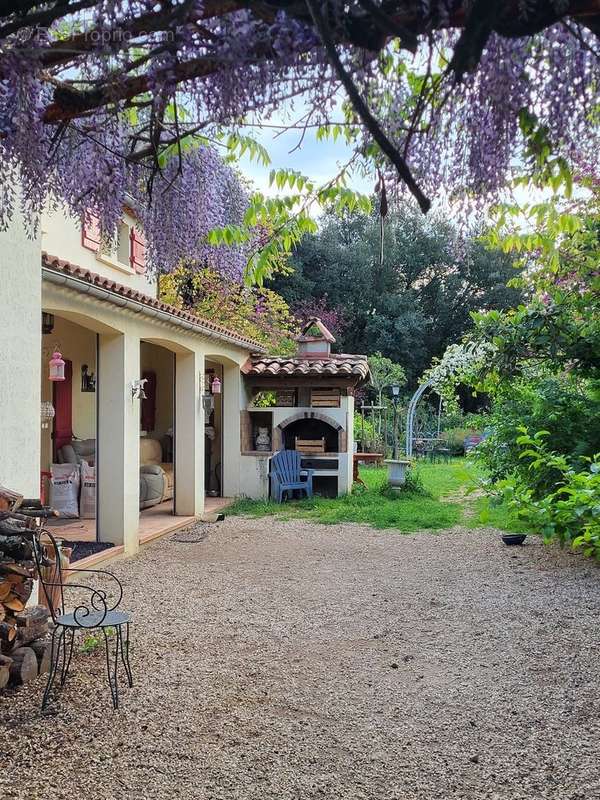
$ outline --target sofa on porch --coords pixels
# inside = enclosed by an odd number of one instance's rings
[[[140,509],[144,510],[174,497],[174,468],[172,463],[163,462],[163,455],[161,443],[156,439],[143,436],[140,440]],[[84,460],[91,466],[95,466],[96,446],[96,439],[73,440],[59,449],[57,454],[59,463],[66,463],[81,464]]]
[[[161,443],[156,439],[143,436],[140,440],[140,509],[147,508],[174,497],[174,464],[163,462],[163,455]]]

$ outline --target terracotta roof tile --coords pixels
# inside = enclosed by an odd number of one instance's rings
[[[178,318],[204,329],[208,333],[251,350],[265,352],[261,344],[250,338],[184,310],[163,302],[155,298],[81,267],[46,253],[42,251],[42,268],[73,277],[124,298],[132,300],[144,306],[170,314],[174,317],[173,323],[177,324]]]
[[[242,372],[247,375],[275,377],[282,375],[301,376],[326,376],[351,377],[362,383],[367,381],[369,377],[369,369],[367,357],[363,355],[339,354],[333,354],[325,358],[276,357],[253,354],[242,367]]]

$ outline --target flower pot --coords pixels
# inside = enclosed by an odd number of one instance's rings
[[[525,542],[526,534],[502,534],[502,541],[507,545],[521,545]]]
[[[388,472],[390,488],[393,494],[400,494],[403,486],[406,480],[406,472],[412,463],[408,460],[389,459],[384,462],[388,468]]]

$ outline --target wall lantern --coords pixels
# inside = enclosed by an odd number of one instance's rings
[[[55,351],[52,356],[49,362],[49,380],[52,382],[59,382],[65,380],[65,361],[63,360],[60,352]]]
[[[132,393],[132,400],[138,399],[143,400],[147,399],[147,396],[144,390],[144,387],[148,380],[147,378],[141,378],[143,379],[134,380],[131,387]]]
[[[221,382],[219,378],[215,377],[212,382],[211,385],[211,392],[213,395],[216,394],[220,394],[221,392]]]
[[[52,333],[54,328],[54,315],[48,312],[42,312],[42,334],[47,335]]]

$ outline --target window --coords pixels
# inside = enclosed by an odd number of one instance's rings
[[[107,242],[102,240],[99,218],[90,212],[84,222],[82,233],[82,246],[95,252],[97,258],[115,266],[122,266],[141,274],[146,273],[146,241],[141,229],[122,220],[118,227],[116,241]]]
[[[130,228],[128,224],[122,221],[119,225],[118,229],[116,253],[117,261],[123,265],[130,266]]]

